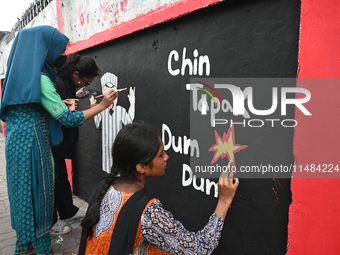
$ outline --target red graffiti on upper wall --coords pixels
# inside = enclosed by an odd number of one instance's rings
[[[88,21],[100,23],[103,22],[101,26],[105,26],[104,22],[102,21],[110,21],[110,26],[112,27],[118,24],[122,16],[122,13],[126,11],[127,10],[128,0],[124,0],[119,3],[109,4],[111,3],[107,2],[100,4],[100,12],[102,13],[100,17],[97,14],[98,9],[96,9],[92,12],[85,10],[83,4],[80,5],[78,10],[79,18],[79,19],[81,26],[86,26]],[[88,17],[89,20],[86,22],[85,17]]]
[[[128,0],[124,0],[120,2],[120,10],[123,12],[125,12],[127,9]]]

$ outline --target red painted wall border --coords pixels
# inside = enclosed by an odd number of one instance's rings
[[[194,11],[217,3],[224,0],[184,0],[172,4],[163,6],[149,12],[149,13],[138,16],[132,20],[121,24],[103,32],[98,33],[83,41],[72,43],[68,46],[67,50],[67,54],[75,52],[101,44],[123,36],[140,30],[154,25],[160,23],[182,16]],[[59,11],[58,13],[58,25],[59,23]],[[61,0],[56,1],[61,3]],[[57,4],[59,9],[58,3]],[[60,7],[61,10],[61,4]]]
[[[293,176],[291,183],[292,195],[292,203],[289,210],[288,241],[288,255],[318,255],[322,254],[333,255],[340,254],[340,219],[339,215],[340,207],[339,199],[340,189],[340,179],[325,178],[321,179],[313,178],[305,179],[297,178]],[[331,86],[327,84],[321,84],[317,82],[308,82],[305,87],[311,92],[312,100],[306,104],[313,116],[309,118],[297,113],[295,118],[299,124],[295,127],[294,138],[294,146],[293,150],[295,159],[297,165],[307,166],[311,164],[340,164],[340,146],[340,135],[339,131],[340,121],[340,85]],[[340,79],[340,0],[328,0],[318,1],[302,0],[301,11],[299,53],[299,67],[298,78],[336,78]]]

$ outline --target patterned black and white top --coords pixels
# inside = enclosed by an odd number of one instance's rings
[[[140,224],[137,231],[134,249],[134,255],[159,255],[163,254],[186,255],[202,255],[211,254],[218,244],[223,226],[224,222],[221,217],[215,214],[211,215],[207,223],[203,229],[197,232],[191,232],[185,229],[181,222],[175,219],[171,213],[164,209],[160,201],[156,199],[151,199],[142,214]],[[109,246],[107,243],[109,237],[111,237],[115,222],[121,208],[133,193],[128,193],[117,191],[111,185],[101,202],[100,213],[100,219],[95,228],[94,238],[86,241],[90,247],[87,247],[88,254],[104,254]],[[104,250],[102,246],[107,246]],[[102,252],[93,252],[100,250]]]
[[[180,255],[200,255],[211,254],[213,250],[217,247],[223,226],[224,222],[221,217],[215,214],[211,215],[208,222],[204,228],[197,232],[191,232],[185,229],[183,225],[179,221],[175,219],[171,213],[163,208],[161,203],[157,200],[150,205],[142,215],[142,231],[143,237],[150,243],[154,245],[158,248],[171,254]]]

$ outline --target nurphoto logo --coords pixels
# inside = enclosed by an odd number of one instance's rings
[[[305,115],[312,115],[310,111],[303,105],[312,99],[310,91],[304,88],[294,87],[282,87],[286,84],[286,79],[280,84],[281,79],[261,79],[263,84],[258,85],[259,80],[255,79],[257,84],[249,86],[249,79],[238,79],[237,83],[241,85],[236,85],[224,82],[220,79],[209,78],[202,82],[192,82],[186,85],[186,89],[191,91],[191,106],[193,111],[199,111],[203,115],[210,114],[210,121],[211,127],[223,124],[229,124],[230,126],[239,125],[251,127],[262,127],[267,123],[273,127],[278,124],[284,127],[294,127],[299,123],[294,119],[281,118],[287,116],[287,108],[291,106],[295,107]],[[235,116],[242,116],[245,118],[240,122],[234,120],[232,116],[226,119],[223,114],[229,113]],[[259,106],[263,101],[271,101],[262,109],[259,107],[255,107],[256,102]],[[278,111],[280,118],[269,118]],[[246,84],[243,89],[241,88],[242,83]],[[253,116],[251,119],[251,113]]]

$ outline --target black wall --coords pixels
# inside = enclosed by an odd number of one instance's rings
[[[296,77],[297,64],[300,0],[262,0],[258,1],[227,1],[195,12],[175,20],[148,28],[132,34],[83,51],[81,54],[93,57],[103,72],[111,72],[119,76],[119,87],[136,87],[136,113],[135,120],[143,120],[153,125],[161,133],[162,123],[169,127],[175,137],[182,136],[190,137],[189,117],[190,93],[184,86],[191,80],[187,70],[185,75],[172,76],[168,70],[168,55],[173,50],[177,50],[181,60],[183,48],[186,48],[188,58],[193,58],[193,52],[196,48],[200,54],[209,56],[211,68],[210,77]],[[288,208],[291,201],[290,179],[241,179],[240,186],[226,220],[219,246],[212,254],[264,254],[273,255],[286,253],[287,239]],[[190,156],[176,153],[171,148],[167,152],[170,157],[165,175],[148,182],[148,190],[151,195],[160,199],[166,209],[170,210],[189,230],[196,231],[202,228],[213,211],[217,201],[212,195],[208,196],[190,186],[182,187],[182,164],[189,164]],[[106,175],[101,169],[101,130],[96,128],[93,120],[88,120],[81,128],[77,150],[77,158],[74,162],[74,177],[75,193],[87,200],[94,185],[100,178]],[[272,157],[267,153],[256,150],[247,152],[247,158],[270,157],[275,162],[277,155],[288,163],[293,163],[292,147],[293,130],[289,129],[279,140],[281,150]],[[258,136],[244,134],[247,140],[242,140],[242,136],[236,137],[241,144],[262,143],[261,148],[271,142]],[[129,102],[126,97],[127,93],[120,93],[119,104],[128,108]],[[97,90],[101,89],[98,77],[91,87]],[[80,102],[80,108],[84,109],[88,107],[89,101]],[[172,65],[180,69],[180,61]]]

